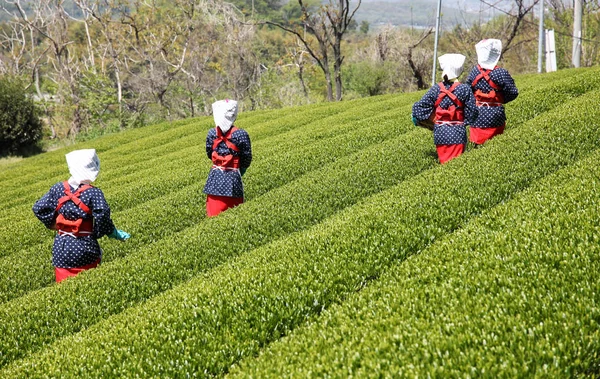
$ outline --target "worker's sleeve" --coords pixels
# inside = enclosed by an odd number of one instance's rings
[[[111,218],[111,213],[110,208],[105,199],[103,192],[98,188],[95,187],[86,191],[90,191],[90,199],[89,206],[92,211],[92,215],[94,220],[94,227],[93,234],[96,239],[100,238],[105,235],[112,233],[115,228],[114,224]]]
[[[508,103],[508,102],[512,101],[518,97],[518,90],[512,77],[505,69],[499,69],[500,79],[502,87],[502,91],[504,98],[504,103]]]
[[[216,132],[214,128],[210,130],[209,129],[206,140],[206,152],[209,159],[212,159],[212,154],[213,150],[212,146],[216,137]]]
[[[240,168],[246,169],[250,166],[252,159],[252,151],[250,138],[248,134],[245,130],[240,130],[239,137],[238,135],[239,141],[237,145],[239,149],[240,163]]]
[[[437,99],[439,92],[439,86],[435,85],[417,102],[413,105],[412,112],[412,116],[419,122],[423,121],[428,120],[434,111],[435,103]]]
[[[473,67],[471,70],[464,83],[465,84],[470,87],[473,92],[475,90],[472,88],[472,84],[479,72],[476,67]]]
[[[57,206],[60,195],[54,185],[41,199],[39,199],[33,206],[32,210],[35,215],[47,228],[52,229],[54,225],[56,217],[55,211]]]
[[[465,123],[470,124],[468,125],[473,125],[477,119],[479,111],[476,105],[475,97],[469,86],[465,86],[465,100],[463,101],[464,107],[464,113]]]

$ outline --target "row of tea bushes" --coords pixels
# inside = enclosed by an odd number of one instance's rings
[[[169,158],[167,154],[171,155],[181,153],[180,158],[186,157],[182,150],[186,148],[197,147],[203,153],[205,139],[207,130],[213,126],[212,119],[206,118],[159,133],[149,135],[145,138],[139,138],[129,143],[119,145],[101,155],[103,170],[97,184],[104,186],[112,181],[121,183],[134,173],[140,176],[160,169],[159,165]],[[248,128],[254,142],[283,133],[315,121],[320,121],[325,118],[333,116],[348,110],[338,106],[329,108],[321,107],[301,114],[289,112],[283,113],[275,120],[266,120],[262,117],[247,118]],[[33,175],[43,175],[44,180],[32,180],[25,177],[20,178],[18,182],[27,184],[15,188],[11,188],[0,194],[0,199],[5,205],[1,213],[6,214],[9,207],[32,201],[34,195],[68,176],[68,170],[64,161],[64,154],[61,150],[59,157],[62,161],[57,164],[53,159],[49,159],[45,165],[39,164],[34,165],[35,169]],[[382,102],[383,97],[376,97],[361,105],[366,106],[372,103]],[[115,139],[118,135],[100,139],[92,145],[100,143],[106,139]],[[204,153],[195,159],[204,161]],[[262,123],[253,129],[254,121]]]
[[[372,373],[385,377],[559,377],[596,376],[600,350],[600,313],[598,289],[600,285],[600,189],[598,185],[600,149],[588,157],[539,182],[510,201],[482,214],[463,229],[440,240],[418,255],[396,265],[371,287],[321,315],[318,320],[265,350],[259,359],[246,359],[231,377],[367,377]]]
[[[225,373],[233,363],[259,352],[261,347],[278,339],[306,321],[312,319],[332,304],[340,302],[386,271],[393,263],[420,252],[436,240],[460,228],[483,211],[508,200],[536,181],[574,162],[597,148],[597,127],[588,121],[600,117],[597,100],[600,93],[596,91],[562,105],[516,130],[512,130],[481,149],[402,183],[368,199],[307,231],[294,234],[246,254],[153,299],[140,306],[104,320],[76,336],[64,338],[41,352],[17,362],[0,373],[12,377],[35,375],[138,376],[175,376],[189,374],[217,375]],[[238,236],[253,230],[267,234],[287,225],[278,223],[266,230],[253,224],[244,225],[243,212],[232,213],[206,224],[216,230],[226,230],[225,224]],[[95,283],[94,288],[87,288],[89,304],[102,303],[94,294],[106,290],[94,280],[109,276],[113,280],[121,280],[126,274],[125,269],[112,266],[109,270],[92,272],[86,278]],[[181,239],[177,248],[186,250],[189,258],[194,251],[206,251],[200,240]],[[239,250],[236,241],[215,241],[208,246],[222,253]],[[174,247],[152,263],[169,266]],[[147,286],[121,286],[121,292],[137,293]],[[189,267],[204,265],[214,255],[209,253],[201,263],[197,255]],[[288,208],[276,204],[282,214]],[[71,314],[70,322],[82,322]],[[160,287],[160,281],[151,283]],[[76,306],[77,315],[83,315]]]
[[[269,154],[270,145],[260,151],[267,155],[262,159],[257,159],[245,180],[248,189],[247,198],[258,196],[293,180],[310,171],[371,144],[383,141],[411,128],[405,121],[403,126],[391,117],[397,110],[406,111],[410,105],[406,105],[395,110],[381,113],[377,116],[352,124],[352,131],[343,135],[332,132],[328,133],[328,138],[322,137],[319,145],[314,144],[304,148],[290,146],[286,155],[276,154]],[[196,223],[204,217],[202,187],[205,173],[197,186],[190,180],[190,187],[178,188],[177,192],[141,203],[156,207],[156,210],[140,212],[139,207],[127,207],[124,212],[115,212],[113,219],[122,221],[119,226],[140,237],[127,242],[127,252],[140,245],[154,242],[156,236],[164,237]],[[23,233],[18,237],[6,238],[7,249],[11,246],[30,246],[29,248],[16,250],[6,258],[0,260],[0,267],[11,268],[15,275],[0,281],[0,298],[4,301],[20,296],[26,292],[51,282],[48,263],[48,255],[44,256],[40,251],[50,251],[52,240],[50,236],[51,232],[44,232],[43,227],[31,217],[20,225],[19,229],[30,233]],[[171,176],[180,187],[182,182],[176,182],[177,175],[167,172],[161,179]],[[174,217],[174,210],[165,211],[165,204],[169,204],[169,209],[177,209],[178,217]],[[367,137],[363,136],[365,130],[375,133]],[[137,201],[143,195],[144,191],[137,191]],[[290,160],[297,162],[295,166],[285,165]],[[403,102],[394,101],[394,105],[400,106]],[[140,218],[141,213],[146,217]]]
[[[428,155],[431,143],[422,137],[428,134],[423,130],[414,130],[408,134],[372,147],[356,154],[340,159],[334,164],[309,174],[290,184],[269,192],[262,196],[214,219],[209,219],[170,238],[163,239],[124,258],[83,274],[57,286],[52,286],[4,304],[0,309],[2,339],[0,349],[6,352],[2,357],[5,363],[60,337],[68,335],[125,309],[246,251],[312,225],[371,194],[394,185],[399,181],[436,164],[435,159]],[[398,145],[406,145],[412,147],[384,160]],[[372,157],[382,158],[382,163],[373,171]]]
[[[153,165],[142,171],[133,171],[127,178],[115,177],[108,171],[107,176],[114,179],[101,185],[114,212],[130,208],[144,202],[182,188],[187,185],[204,181],[210,162],[206,157],[203,145],[176,151],[161,158],[161,163]],[[297,116],[293,122],[298,125],[316,124],[302,128],[302,132],[292,131],[268,138],[262,139],[259,133],[255,146],[257,162],[264,156],[275,155],[283,145],[287,152],[300,149],[303,142],[311,137],[314,129],[323,129],[323,125],[328,122],[346,125],[350,124],[345,120],[354,120],[357,116],[351,112],[345,112],[348,114],[323,118],[320,114],[315,115]],[[27,239],[38,240],[39,233],[34,229],[37,225],[33,220],[31,213],[31,204],[48,189],[48,185],[34,193],[28,193],[27,200],[19,199],[20,203],[25,205],[19,208],[19,213],[14,210],[7,211],[11,230],[7,233],[0,233],[0,243],[4,248],[6,252],[16,252],[10,242],[18,246],[28,246]],[[366,116],[382,113],[386,109],[401,106],[410,102],[399,97],[373,104],[369,103],[357,108]],[[339,135],[352,127],[351,126],[333,128],[328,131],[328,136]],[[143,152],[135,158],[143,164],[148,160],[149,156]],[[15,229],[21,235],[15,236]],[[256,171],[254,164],[251,171]],[[3,237],[8,240],[3,242]],[[136,163],[132,162],[129,167]]]

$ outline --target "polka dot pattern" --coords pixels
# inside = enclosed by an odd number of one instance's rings
[[[466,144],[467,138],[465,124],[471,124],[477,117],[477,109],[474,96],[469,86],[461,83],[453,92],[464,105],[464,110],[465,123],[449,125],[451,124],[435,123],[433,131],[434,145],[443,145]],[[439,85],[435,84],[421,99],[413,105],[412,114],[418,121],[423,121],[428,119],[435,111],[435,104],[440,93]],[[454,104],[447,95],[438,106],[444,109],[447,109]],[[449,89],[453,83],[444,83],[445,88]]]
[[[84,266],[95,262],[101,258],[102,252],[97,239],[112,232],[115,228],[110,216],[110,209],[100,188],[94,187],[83,192],[79,199],[90,208],[92,214],[88,215],[70,200],[66,202],[59,211],[67,220],[88,219],[93,218],[93,234],[85,237],[74,237],[69,235],[55,236],[52,252],[52,262],[55,267],[66,268],[74,268]],[[48,228],[52,227],[56,219],[57,213],[55,212],[59,199],[64,196],[63,181],[53,185],[43,197],[34,204],[33,211],[37,218]],[[70,187],[73,193],[78,189]]]
[[[505,125],[506,119],[504,106],[478,106],[479,113],[477,118],[471,127],[481,128],[492,127],[497,127]],[[504,102],[507,103],[517,98],[518,94],[518,90],[511,75],[503,68],[496,68],[489,73],[490,79],[498,86],[499,86],[504,97]],[[480,90],[485,93],[492,91],[492,87],[487,82],[484,78],[480,79],[473,88],[472,83],[480,73],[479,69],[476,65],[469,74],[465,83],[472,88],[473,94],[476,90]]]
[[[244,195],[242,179],[239,171],[224,171],[216,168],[210,170],[203,192],[210,195],[223,196],[239,198],[243,198]],[[238,148],[238,152],[229,149],[224,142],[219,143],[216,150],[219,155],[224,156],[231,154],[240,158],[240,169],[249,167],[252,160],[252,155],[250,138],[247,132],[242,129],[238,129],[231,134],[230,139]],[[217,137],[217,133],[215,127],[208,132],[206,140],[206,150],[208,158],[211,159],[213,150],[212,146],[214,141]]]

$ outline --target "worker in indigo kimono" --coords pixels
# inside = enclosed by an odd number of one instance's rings
[[[478,63],[470,72],[464,84],[470,85],[475,97],[478,110],[478,118],[470,127],[469,139],[476,145],[480,145],[491,138],[504,132],[506,121],[504,105],[518,97],[518,90],[511,75],[503,68],[498,67],[497,64],[501,56],[502,42],[497,39],[484,39],[476,45]]]
[[[102,258],[102,251],[97,240],[105,235],[118,240],[125,240],[129,238],[129,234],[121,230],[116,229],[110,216],[110,209],[101,190],[90,185],[97,177],[100,167],[100,161],[94,149],[85,149],[71,152],[66,155],[66,160],[71,176],[68,180],[54,184],[47,193],[33,205],[33,211],[36,217],[48,228],[56,231],[52,252],[52,262],[55,267],[56,283],[83,271],[97,267]]]
[[[252,155],[250,138],[247,132],[234,126],[238,112],[238,103],[233,100],[221,100],[212,104],[213,116],[216,127],[209,130],[206,140],[206,154],[213,164],[208,176],[203,192],[207,194],[206,209],[208,217],[213,217],[229,208],[236,206],[244,202],[244,193],[242,177],[251,163]]]
[[[467,141],[466,125],[472,123],[477,117],[477,110],[473,94],[469,86],[459,83],[458,78],[463,70],[465,56],[460,54],[446,54],[439,57],[443,80],[435,85],[417,102],[413,105],[412,114],[414,124],[433,130],[433,137],[438,155],[439,162],[443,164],[459,156],[464,152]]]

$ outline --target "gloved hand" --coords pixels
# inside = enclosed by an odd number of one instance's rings
[[[107,235],[107,237],[115,239],[122,241],[126,240],[130,238],[130,234],[124,231],[114,228],[114,229],[111,233]]]
[[[416,126],[418,126],[418,121],[413,115],[412,120],[413,124]]]
[[[243,168],[240,168],[240,173],[242,177],[245,173],[247,169],[247,167]]]

